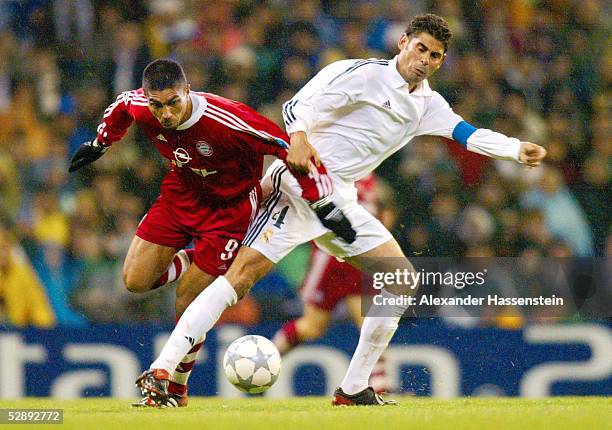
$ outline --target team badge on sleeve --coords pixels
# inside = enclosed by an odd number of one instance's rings
[[[203,141],[198,141],[196,144],[196,148],[199,153],[204,156],[210,156],[214,153],[212,148],[207,142]]]

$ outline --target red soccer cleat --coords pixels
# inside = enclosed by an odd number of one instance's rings
[[[142,393],[152,401],[159,407],[177,407],[179,402],[168,392],[168,388],[170,375],[166,370],[160,369],[149,369],[142,373],[136,381],[136,386],[140,388]],[[151,401],[145,401],[146,406]]]

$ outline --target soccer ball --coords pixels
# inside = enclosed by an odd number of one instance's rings
[[[223,360],[223,365],[226,377],[238,390],[252,394],[260,393],[265,391],[273,385],[277,379],[280,372],[281,364],[280,354],[277,349],[271,341],[264,337],[255,335],[247,335],[236,340],[228,347]]]

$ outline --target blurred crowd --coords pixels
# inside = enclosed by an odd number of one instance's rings
[[[145,295],[129,294],[122,285],[122,262],[139,221],[156,197],[167,165],[135,127],[98,162],[74,175],[67,175],[69,157],[83,141],[93,138],[104,109],[122,91],[138,88],[143,67],[153,58],[170,57],[182,62],[192,89],[207,91],[247,103],[282,125],[281,106],[324,65],[343,58],[390,58],[397,53],[397,42],[412,15],[430,11],[447,18],[454,34],[446,62],[430,82],[468,122],[544,145],[549,153],[545,167],[529,170],[512,162],[497,162],[465,151],[455,143],[437,138],[419,138],[382,165],[377,172],[390,187],[384,203],[393,214],[393,231],[408,256],[611,256],[610,202],[612,57],[610,3],[600,0],[378,0],[213,1],[197,0],[3,0],[0,9],[0,322],[22,326],[84,325],[90,322],[173,322],[173,293],[170,287]],[[309,252],[302,247],[255,288],[249,322],[262,318],[283,318],[297,310],[295,292]]]

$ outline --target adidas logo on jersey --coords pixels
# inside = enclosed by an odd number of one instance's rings
[[[387,100],[387,101],[383,103],[382,107],[386,108],[387,109],[391,109],[391,105],[389,100]]]
[[[166,142],[167,142],[167,139],[163,136],[164,135],[160,133],[156,138],[159,140]]]

